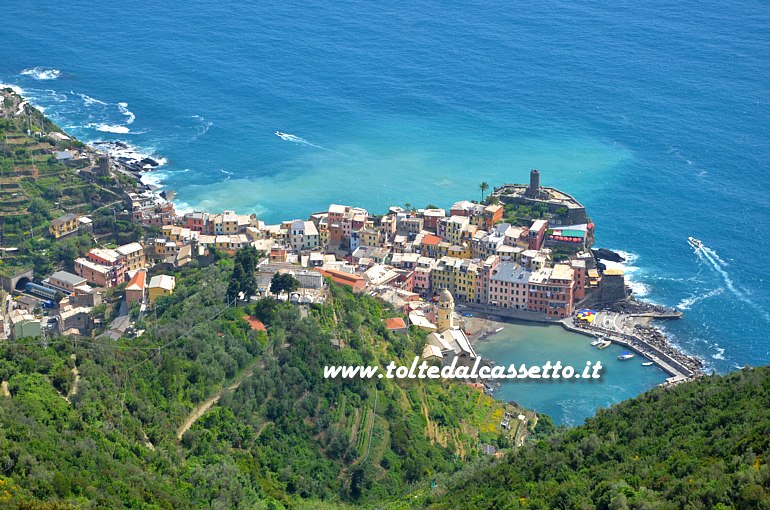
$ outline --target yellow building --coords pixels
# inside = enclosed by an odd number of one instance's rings
[[[149,292],[149,300],[152,305],[156,299],[160,297],[173,294],[173,291],[175,287],[175,277],[168,275],[158,275],[151,278],[150,283],[148,288]]]
[[[119,247],[115,250],[124,257],[125,262],[124,263],[127,271],[132,271],[142,269],[146,267],[146,259],[143,246],[140,243],[134,242]]]
[[[52,220],[49,226],[49,232],[57,239],[77,231],[79,227],[79,221],[80,215],[73,213],[69,213]]]
[[[475,302],[476,298],[476,291],[479,268],[477,264],[467,259],[463,259],[454,257],[442,257],[431,272],[430,279],[433,292],[437,292],[445,289],[449,291],[461,301],[470,302]]]

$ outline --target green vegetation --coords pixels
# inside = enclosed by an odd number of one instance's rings
[[[259,260],[259,254],[255,248],[251,246],[247,246],[240,250],[236,253],[232,271],[227,289],[227,302],[234,302],[238,297],[242,292],[246,299],[255,294],[257,289],[255,274],[256,267]]]
[[[481,192],[481,203],[483,203],[484,199],[485,192],[490,188],[489,184],[485,181],[484,181],[480,183],[479,188]]]
[[[276,272],[271,279],[270,290],[273,294],[279,295],[284,292],[288,294],[296,291],[299,287],[299,281],[292,275],[288,273],[282,273]]]
[[[79,170],[91,165],[88,156],[66,163],[57,161],[51,151],[81,150],[85,146],[77,140],[56,138],[52,133],[64,134],[60,129],[36,109],[28,105],[21,107],[22,113],[17,116],[22,99],[8,90],[4,90],[0,111],[8,113],[0,119],[0,245],[18,249],[4,252],[0,267],[0,274],[10,274],[21,268],[34,267],[36,274],[45,274],[51,271],[54,265],[66,262],[67,258],[61,256],[63,252],[71,254],[75,248],[80,256],[94,242],[86,235],[60,249],[56,246],[66,240],[55,241],[49,237],[48,228],[51,220],[69,212],[89,214],[94,221],[94,231],[113,237],[118,244],[135,240],[143,233],[142,228],[129,222],[115,221],[115,212],[125,208],[123,190],[135,187],[137,183],[124,175],[114,179],[100,176],[91,182],[78,175]]]
[[[129,340],[54,338],[45,346],[33,341],[0,343],[0,380],[9,382],[11,397],[0,397],[0,481],[15,488],[0,506],[31,500],[70,503],[82,507],[200,508],[296,508],[328,500],[330,508],[348,503],[366,504],[400,496],[435,474],[452,473],[479,456],[480,443],[500,444],[499,424],[504,406],[463,384],[323,379],[323,365],[409,362],[424,344],[424,333],[415,330],[408,336],[389,333],[380,320],[395,313],[376,300],[333,286],[329,305],[310,307],[308,317],[301,319],[296,307],[269,299],[241,308],[225,306],[225,296],[235,260],[226,257],[208,268],[191,268],[178,273],[175,294],[158,299],[153,313],[139,320],[137,328],[147,330],[141,337]],[[177,440],[176,434],[194,410],[216,395],[221,398]],[[243,317],[248,313],[266,323],[270,335],[252,330]],[[348,347],[337,351],[330,342],[335,334]],[[71,369],[76,366],[81,374],[77,387]]]
[[[556,508],[635,509],[770,509],[770,367],[743,370],[724,377],[714,376],[668,389],[657,389],[598,413],[583,426],[562,430],[513,452],[504,459],[464,473],[435,494],[425,496],[422,504],[433,509],[472,508],[486,509],[501,508],[543,509]]]

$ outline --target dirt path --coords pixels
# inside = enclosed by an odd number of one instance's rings
[[[65,399],[70,402],[71,397],[77,395],[80,380],[80,376],[79,371],[76,365],[70,370],[73,376],[73,383]],[[76,361],[76,355],[72,353],[71,358]]]
[[[179,441],[183,436],[192,426],[200,418],[215,404],[219,401],[225,389],[232,391],[236,390],[245,379],[253,374],[256,366],[256,361],[252,365],[244,370],[241,374],[237,376],[230,385],[219,390],[207,400],[195,407],[187,417],[182,425],[177,431],[176,437]]]

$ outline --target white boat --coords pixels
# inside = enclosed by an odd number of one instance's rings
[[[604,340],[596,347],[599,349],[604,349],[610,346],[613,343],[610,341]]]
[[[652,366],[654,363],[651,361],[646,362],[642,363],[642,366]]]
[[[591,342],[592,347],[593,346],[597,346],[603,342],[604,340],[600,338],[597,338]]]
[[[701,248],[702,248],[702,243],[699,239],[692,237],[688,237],[688,242],[690,246],[697,250]]]
[[[636,356],[635,355],[635,354],[627,352],[625,352],[618,356],[618,360],[623,361],[631,359]]]
[[[276,135],[280,137],[282,137],[286,136],[286,134],[282,132],[278,131],[276,131],[275,134]]]

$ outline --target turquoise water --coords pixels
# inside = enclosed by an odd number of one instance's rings
[[[477,343],[475,347],[478,354],[503,366],[514,364],[518,367],[522,364],[543,366],[548,360],[553,364],[560,360],[563,366],[570,365],[580,374],[589,360],[594,366],[599,361],[604,368],[599,379],[541,379],[537,380],[519,379],[501,382],[500,388],[496,390],[495,396],[507,401],[513,400],[527,408],[548,414],[559,424],[573,425],[579,424],[596,410],[635,396],[663,382],[668,375],[655,366],[645,367],[640,364],[647,360],[638,355],[630,360],[620,362],[616,356],[628,350],[616,345],[600,350],[590,345],[591,338],[564,330],[561,326],[526,323],[505,325],[503,330]]]
[[[597,225],[597,244],[631,253],[634,287],[648,299],[685,310],[685,319],[665,325],[677,344],[720,372],[770,362],[768,264],[770,260],[770,204],[767,200],[770,153],[770,3],[756,0],[705,1],[465,2],[426,1],[401,5],[378,2],[240,2],[229,6],[194,0],[182,4],[141,1],[96,6],[82,0],[59,3],[8,0],[0,18],[0,81],[18,86],[59,123],[86,141],[122,140],[168,161],[151,179],[177,191],[182,207],[252,211],[268,222],[307,216],[333,202],[364,206],[377,213],[394,204],[449,206],[454,200],[479,197],[478,182],[524,181],[531,167],[541,168],[543,183],[563,188],[585,203]],[[687,235],[700,238],[709,250],[697,255],[686,244]],[[274,135],[277,130],[295,135],[289,142]]]

